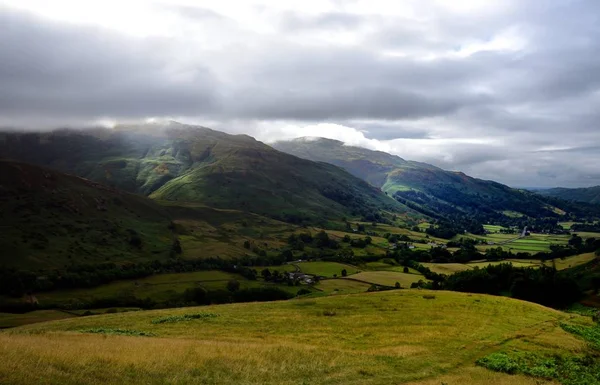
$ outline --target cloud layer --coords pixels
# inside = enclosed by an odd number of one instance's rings
[[[3,0],[0,9],[0,124],[32,128],[87,124],[102,121],[172,118],[228,131],[249,133],[266,142],[302,136],[323,136],[389,152],[477,176],[519,186],[582,186],[600,184],[600,128],[600,29],[596,19],[600,6],[595,0],[484,1],[418,0],[397,2],[366,0],[296,1],[204,1],[201,7],[188,0],[86,2],[57,0],[50,6],[43,0]]]

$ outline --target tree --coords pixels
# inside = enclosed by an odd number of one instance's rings
[[[250,249],[250,243],[247,239],[245,242],[244,240],[243,246],[244,248],[249,249]]]
[[[271,277],[272,275],[270,270],[267,268],[266,268],[261,271],[261,275],[267,282]]]
[[[347,270],[345,269],[344,268],[341,272],[342,277],[346,277],[347,275]]]
[[[404,274],[405,273],[409,273],[410,272],[409,268],[405,266],[403,269]]]
[[[227,289],[231,292],[235,292],[239,290],[240,286],[240,285],[239,281],[233,279],[227,282]]]
[[[401,287],[400,283],[399,282],[395,282],[395,287],[396,289],[400,289]]]

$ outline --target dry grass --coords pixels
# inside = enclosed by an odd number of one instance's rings
[[[587,253],[574,256],[563,259],[558,258],[554,260],[555,265],[557,270],[562,270],[584,264],[592,261],[598,257],[593,253]],[[550,261],[546,264],[552,265],[552,261]]]
[[[472,268],[464,264],[458,263],[420,263],[424,266],[430,269],[432,272],[440,274],[445,274],[449,275],[454,273],[471,269]]]
[[[506,298],[437,291],[433,300],[422,299],[427,290],[400,290],[266,303],[236,304],[194,308],[136,312],[77,318],[21,327],[0,333],[0,383],[13,384],[194,384],[386,384],[411,382],[415,384],[481,384],[535,384],[527,378],[494,373],[472,366],[478,358],[507,347],[549,353],[560,353],[584,349],[584,343],[561,329],[559,323],[568,319],[572,322],[587,322],[583,317],[556,311],[534,304]],[[219,317],[176,323],[151,324],[151,320],[159,317],[183,315],[192,312],[213,312]],[[93,328],[117,328],[154,333],[157,337],[106,336],[79,332]]]

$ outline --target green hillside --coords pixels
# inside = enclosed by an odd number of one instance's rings
[[[0,157],[12,158],[54,168],[128,191],[142,194],[157,199],[178,202],[193,202],[212,207],[243,210],[289,221],[339,219],[343,217],[371,217],[384,211],[393,212],[410,211],[396,201],[387,197],[376,188],[332,165],[304,160],[278,151],[245,135],[231,135],[197,126],[187,126],[172,122],[166,125],[119,126],[112,130],[73,131],[69,130],[30,134],[10,133],[0,134]]]
[[[0,251],[0,266],[20,268],[47,269],[62,268],[74,264],[113,262],[121,263],[132,262],[142,259],[165,259],[169,257],[174,239],[170,228],[170,219],[164,208],[146,198],[116,190],[82,178],[39,167],[17,162],[0,160]]]
[[[596,329],[589,318],[507,298],[473,294],[420,290],[396,291],[261,303],[220,305],[191,308],[144,311],[74,318],[18,327],[0,333],[0,382],[14,384],[191,384],[466,384],[598,384],[598,365],[594,360],[594,337]]]
[[[384,152],[346,145],[339,141],[321,138],[301,138],[293,140],[277,142],[273,146],[282,151],[311,160],[327,162],[341,167],[384,191],[406,205],[433,217],[455,218],[466,215],[477,218],[482,222],[495,223],[505,221],[517,222],[520,215],[526,222],[526,217],[540,218],[545,217],[559,217],[573,211],[586,214],[586,210],[563,201],[549,200],[527,191],[514,189],[496,182],[472,178],[460,172],[447,171],[431,165],[406,160]]]
[[[600,204],[600,186],[593,186],[595,187],[583,188],[556,188],[544,190],[537,191],[537,193],[545,196],[549,196],[566,200],[576,201],[594,204]]]

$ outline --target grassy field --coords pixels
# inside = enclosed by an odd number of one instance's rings
[[[341,270],[346,269],[348,275],[355,274],[360,270],[357,267],[345,264],[334,262],[302,262],[296,264],[304,274],[317,275],[325,277],[332,277],[335,275],[341,278]]]
[[[76,317],[76,315],[71,314],[57,310],[38,310],[22,314],[4,313],[0,313],[0,329],[25,325],[33,323],[50,321]]]
[[[584,264],[593,261],[597,256],[593,253],[587,253],[574,256],[563,259],[558,258],[554,260],[554,265],[557,270],[562,270]],[[552,260],[547,264],[552,265]]]
[[[38,383],[51,384],[257,384],[381,384],[404,383],[424,385],[454,384],[527,385],[550,383],[536,378],[493,372],[474,365],[477,360],[492,353],[514,349],[541,354],[568,354],[582,352],[587,348],[584,341],[566,332],[559,326],[561,322],[590,324],[589,318],[560,312],[537,305],[507,298],[461,293],[419,290],[397,290],[393,291],[266,303],[255,303],[137,312],[78,318],[25,326],[0,333],[0,382],[14,385]],[[165,317],[174,321],[161,323],[151,322]],[[181,317],[187,314],[198,314],[197,319]],[[128,336],[141,334],[152,335],[148,337]]]
[[[444,274],[449,275],[454,273],[470,269],[470,267],[464,264],[458,263],[420,263],[424,266],[430,269],[433,273]]]
[[[433,272],[441,274],[452,274],[456,272],[467,270],[476,267],[482,268],[490,265],[495,265],[503,263],[510,263],[514,266],[523,268],[530,267],[539,267],[542,265],[542,261],[537,259],[509,259],[511,260],[497,261],[476,261],[465,264],[457,263],[422,263],[422,265],[428,268]],[[562,259],[558,258],[554,260],[545,261],[545,266],[555,266],[558,271],[588,263],[596,258],[595,253],[586,253],[573,256]]]
[[[366,283],[356,281],[348,279],[336,278],[338,279],[329,279],[321,280],[316,287],[317,289],[322,290],[322,292],[329,295],[362,293],[366,292],[370,285]]]
[[[349,278],[358,280],[374,284],[393,287],[397,281],[400,283],[401,287],[406,288],[410,287],[411,284],[420,280],[427,281],[422,275],[402,273],[403,272],[387,271],[368,271],[364,272],[361,272]]]

